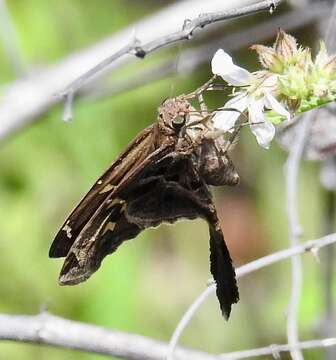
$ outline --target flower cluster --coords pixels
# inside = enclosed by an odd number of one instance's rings
[[[213,118],[214,127],[231,132],[243,113],[247,114],[250,127],[258,142],[263,148],[268,148],[275,134],[275,129],[274,125],[285,120],[289,120],[293,116],[330,102],[336,100],[336,57],[328,56],[325,45],[321,43],[320,51],[313,62],[310,49],[298,47],[295,38],[280,30],[272,48],[261,45],[254,45],[250,48],[257,52],[263,69],[252,73],[234,64],[231,57],[221,49],[216,52],[212,60],[212,72],[216,75],[220,76],[230,85],[234,87],[232,97],[224,106],[223,111],[216,112]]]

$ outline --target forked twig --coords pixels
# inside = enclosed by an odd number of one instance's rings
[[[316,251],[321,248],[336,242],[336,233],[331,234],[316,240],[312,240],[298,245],[272,254],[258,259],[240,267],[236,271],[237,279],[238,279],[262,268],[273,264],[288,258],[305,253],[305,252]],[[200,307],[210,295],[214,294],[216,290],[216,285],[212,282],[198,297],[190,306],[184,314],[178,324],[171,338],[167,355],[167,360],[173,360],[173,356],[175,349],[182,334]]]
[[[168,344],[138,335],[115,331],[89,324],[63,319],[44,312],[39,315],[10,315],[0,314],[0,339],[49,345],[53,346],[118,357],[133,360],[162,360],[168,352]],[[277,252],[247,264],[237,269],[238,278],[293,256],[318,249],[336,242],[336,233],[293,247]],[[213,355],[190,349],[177,348],[176,353],[176,360],[223,360],[244,358],[244,353],[239,357],[234,354]],[[188,324],[198,308],[207,297],[215,292],[215,285],[211,284],[199,298],[197,306],[193,305],[193,312],[188,311],[183,318],[184,326]],[[296,344],[301,348],[312,348],[332,346],[336,343],[334,339],[325,339]],[[286,351],[286,348],[290,349],[290,345],[278,345],[280,351]],[[257,356],[261,349],[250,350],[253,356]],[[172,347],[171,343],[169,350],[172,355],[176,344]],[[181,326],[182,320],[179,325],[180,334],[185,330]],[[268,352],[272,347],[275,351],[276,346],[267,347]]]

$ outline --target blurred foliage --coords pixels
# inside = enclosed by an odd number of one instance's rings
[[[0,260],[0,312],[34,314],[44,305],[52,313],[65,317],[125,331],[151,336],[158,339],[168,340],[177,322],[184,311],[204,287],[209,276],[207,227],[202,221],[186,222],[146,231],[134,241],[125,243],[116,253],[105,260],[101,269],[86,283],[73,287],[59,287],[56,281],[62,261],[48,259],[48,250],[54,235],[68,213],[99,175],[137,133],[155,119],[157,106],[168,96],[193,89],[209,77],[209,66],[205,66],[195,75],[169,79],[104,100],[88,101],[79,100],[75,107],[75,121],[68,124],[61,122],[61,107],[51,110],[36,123],[13,137],[2,145],[0,156]],[[256,146],[254,138],[246,131],[233,155],[243,182],[237,189],[216,189],[216,202],[222,211],[224,233],[237,262],[242,263],[287,246],[287,228],[284,198],[283,166],[286,156],[274,143],[271,150],[266,151]],[[40,66],[58,61],[68,54],[90,45],[155,10],[167,2],[107,0],[88,1],[70,0],[9,0],[8,4],[16,26],[25,61],[37,72]],[[221,317],[216,299],[212,298],[200,310],[183,337],[184,344],[212,352],[225,352],[285,341],[285,314],[290,287],[290,269],[288,260],[252,275],[240,282],[241,301],[233,309],[232,317],[227,324]],[[323,290],[321,266],[307,255],[304,259],[304,292],[302,297],[300,317],[301,338],[312,338],[315,334],[323,313]],[[305,164],[300,180],[300,205],[307,239],[320,235],[324,206],[319,189],[316,164]],[[6,360],[26,359],[97,359],[101,356],[26,344],[0,342],[0,356]],[[0,81],[3,85],[16,77],[0,46]],[[154,63],[163,56],[176,56],[179,48],[160,53],[149,60]],[[305,359],[320,359],[321,351],[309,351]],[[251,60],[243,52],[239,54],[239,61],[243,65]],[[254,229],[254,240],[250,239],[251,232],[245,229]]]

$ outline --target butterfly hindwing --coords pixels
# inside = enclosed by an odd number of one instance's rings
[[[70,249],[65,259],[63,267],[60,274],[59,282],[63,285],[73,285],[84,281],[94,273],[99,267],[104,257],[116,250],[119,245],[125,240],[133,238],[138,235],[141,230],[138,226],[127,221],[124,213],[125,207],[125,201],[117,198],[111,202],[105,201],[94,216],[90,220],[83,229]]]
[[[126,217],[131,221],[142,227],[157,226],[163,222],[172,223],[183,218],[192,220],[199,217],[205,219],[209,225],[210,245],[210,269],[216,284],[216,292],[223,315],[228,318],[231,311],[231,305],[239,300],[238,290],[234,270],[229,252],[227,248],[214,205],[212,201],[210,192],[204,182],[196,176],[196,172],[186,170],[193,169],[189,159],[181,159],[181,161],[168,168],[163,168],[160,172],[143,182],[139,189],[139,196],[130,201],[126,209]],[[185,171],[180,171],[184,168]]]

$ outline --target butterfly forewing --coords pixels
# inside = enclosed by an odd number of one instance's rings
[[[153,124],[142,131],[119,157],[96,182],[67,219],[57,234],[52,244],[48,255],[53,258],[66,256],[75,240],[90,219],[101,205],[108,197],[118,185],[128,178],[128,174],[138,167],[155,149],[155,143],[154,139],[155,133],[155,128],[158,124]]]

